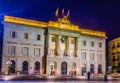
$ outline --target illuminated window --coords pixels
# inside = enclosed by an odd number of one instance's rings
[[[13,31],[12,30],[11,35],[12,38],[16,38],[16,36],[17,36],[15,31]]]
[[[94,42],[92,40],[91,45],[93,48],[94,46]]]
[[[75,44],[75,39],[73,37],[71,40],[71,44]]]
[[[16,47],[14,46],[10,46],[9,51],[9,53],[14,55],[15,53],[15,51]]]
[[[40,40],[41,36],[39,35],[37,35],[37,40]]]
[[[24,39],[28,39],[28,33],[24,33]]]
[[[53,48],[51,51],[51,55],[55,55],[55,50]]]
[[[23,50],[23,55],[28,55],[28,47],[24,47]]]

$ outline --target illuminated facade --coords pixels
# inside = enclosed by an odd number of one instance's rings
[[[94,74],[104,74],[105,72],[105,44],[106,34],[103,32],[95,31],[91,30],[83,29],[78,26],[71,23],[65,15],[63,18],[59,18],[58,21],[49,21],[48,23],[36,21],[25,19],[8,16],[5,16],[4,21],[4,38],[3,43],[2,68],[2,72],[4,72],[8,71],[12,73],[14,73],[18,71],[20,71],[23,73],[28,73],[28,70],[30,74],[31,74],[39,72],[42,74],[44,73],[49,74],[55,74],[59,75],[64,74],[81,75],[85,75],[86,72],[89,71]]]
[[[109,61],[110,65],[112,68],[113,72],[119,72],[120,74],[120,37],[117,38],[112,40],[111,40],[108,45],[108,51],[109,55],[108,53],[109,57]]]

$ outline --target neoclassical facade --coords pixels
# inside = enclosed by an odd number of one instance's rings
[[[94,74],[104,74],[106,69],[105,70],[106,65],[105,52],[106,34],[103,32],[84,29],[78,26],[71,23],[66,16],[63,17],[58,19],[58,21],[49,21],[48,23],[44,22],[42,22],[26,19],[8,16],[5,16],[3,24],[4,26],[3,48],[2,61],[2,72],[6,72],[15,73],[17,72],[34,74],[38,73],[43,74],[52,74],[61,75],[66,74],[79,75],[83,75],[88,71],[89,71]]]
[[[111,64],[109,64],[111,67],[113,71],[113,72],[117,72],[120,73],[120,37],[119,37],[115,39],[114,39],[110,41],[109,40],[108,46],[109,50],[108,48],[109,62]]]

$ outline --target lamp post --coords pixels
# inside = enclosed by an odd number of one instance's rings
[[[53,72],[54,63],[50,63],[51,73],[52,76]]]
[[[112,71],[112,67],[110,66],[108,66],[108,72],[110,75]]]
[[[12,62],[10,61],[8,61],[6,62],[7,66],[7,70],[6,75],[9,75],[9,66],[11,66]]]

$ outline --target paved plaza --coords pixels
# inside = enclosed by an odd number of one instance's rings
[[[60,80],[66,81],[71,80],[71,81],[75,80],[78,81],[76,80],[81,81],[87,81],[87,76],[71,76],[65,75],[59,76],[49,75],[45,76],[47,75],[1,75],[0,78],[1,81],[8,80],[40,80],[47,81],[45,80],[50,81],[62,81]],[[90,79],[90,81],[104,81],[104,76],[91,76]],[[108,76],[107,79],[108,77],[108,81],[120,81],[120,77],[114,77]]]

